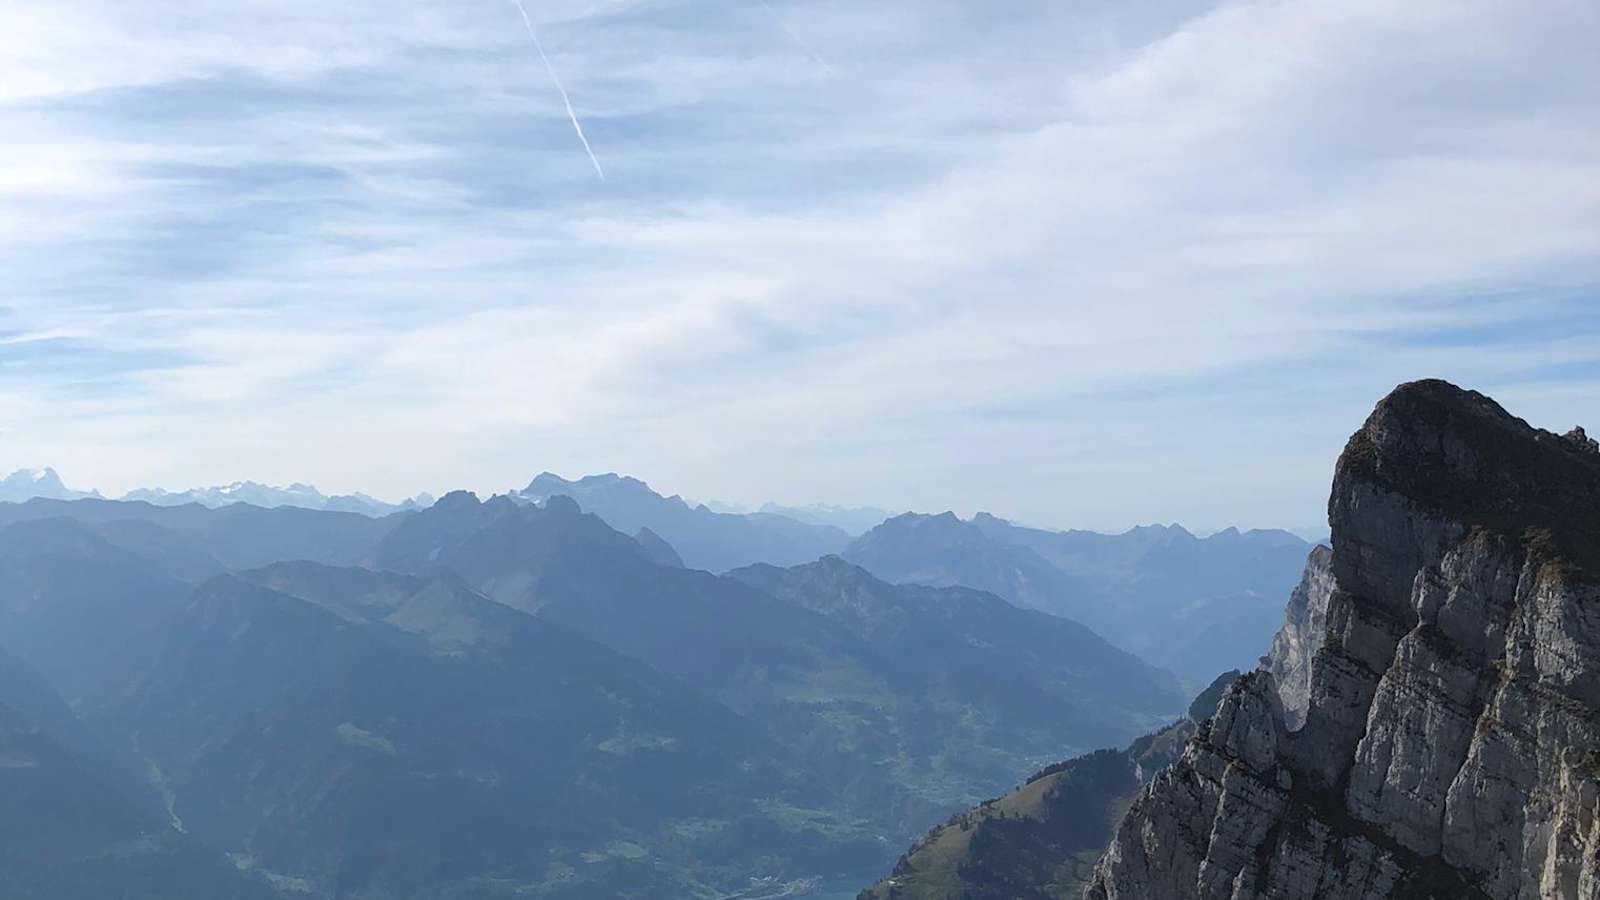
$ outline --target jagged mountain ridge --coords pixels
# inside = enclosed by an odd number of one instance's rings
[[[1088,900],[1207,898],[1317,900],[1592,898],[1600,895],[1600,752],[1600,624],[1593,612],[1600,600],[1600,453],[1580,431],[1564,436],[1532,428],[1484,396],[1435,380],[1403,385],[1380,403],[1340,456],[1331,496],[1332,553],[1314,560],[1264,667],[1235,683],[1186,753],[1141,793],[1098,866]]]
[[[639,479],[608,473],[570,481],[544,472],[525,488],[508,494],[518,501],[541,503],[552,495],[568,495],[621,531],[635,536],[667,563],[675,557],[687,567],[719,572],[752,564],[796,565],[841,552],[892,580],[978,587],[1025,605],[1084,621],[1103,632],[1121,628],[1116,643],[1145,656],[1182,671],[1189,680],[1202,682],[1221,664],[1239,656],[1236,646],[1212,651],[1232,628],[1259,626],[1259,612],[1289,580],[1282,572],[1293,552],[1272,553],[1273,542],[1299,545],[1288,532],[1227,530],[1201,540],[1179,526],[1145,526],[1118,535],[1021,527],[984,512],[963,523],[952,514],[887,516],[882,510],[814,504],[807,507],[764,506],[755,513],[693,505],[677,496],[663,497]],[[373,519],[428,508],[436,501],[425,494],[395,505],[361,494],[330,498],[306,483],[279,487],[249,481],[179,492],[147,488],[130,492],[120,502],[178,509],[192,505],[218,510],[240,507],[356,513]],[[1095,620],[1099,608],[1137,608],[1167,595],[1184,595],[1176,613],[1186,619],[1180,634],[1192,635],[1193,652],[1173,648],[1172,635],[1145,633],[1128,625]],[[64,500],[105,500],[97,493],[66,489],[52,469],[20,471],[1,484],[15,485],[9,494],[0,487],[0,521],[46,514],[8,510],[5,506]],[[970,529],[994,561],[926,560],[945,554],[949,527]],[[249,568],[291,556],[258,554],[247,560],[190,558],[186,575],[197,581],[227,569]],[[872,543],[909,527],[917,534],[910,546],[885,555]],[[193,526],[204,518],[192,515],[175,519],[108,506],[102,513]],[[339,558],[307,546],[300,555],[335,564],[364,560],[348,553]],[[43,507],[53,514],[82,519],[94,517],[81,508]],[[1239,544],[1256,558],[1217,552],[1226,543]],[[151,542],[151,535],[125,531],[127,538]],[[925,520],[941,526],[925,529],[914,524]],[[1172,580],[1179,567],[1188,581]]]

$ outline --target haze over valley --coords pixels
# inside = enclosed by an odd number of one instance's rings
[[[0,624],[30,710],[49,710],[39,732],[80,747],[141,832],[217,851],[190,879],[231,871],[289,890],[386,896],[590,895],[618,890],[716,895],[769,876],[787,882],[867,881],[929,822],[1008,787],[1022,774],[1070,752],[1124,742],[1171,718],[1188,704],[1181,677],[1117,646],[1085,625],[971,587],[886,581],[849,561],[857,541],[842,530],[770,514],[724,515],[659,496],[637,481],[608,477],[576,482],[574,494],[529,490],[482,500],[465,491],[382,517],[321,508],[36,497],[0,505]],[[735,568],[720,575],[689,565],[673,540]],[[33,873],[35,891],[74,876],[67,867]],[[60,494],[54,478],[8,479]],[[77,848],[97,859],[117,843]],[[625,532],[579,505],[600,506]]]

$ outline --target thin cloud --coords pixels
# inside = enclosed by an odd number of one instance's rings
[[[1105,527],[1176,518],[1194,526],[1315,524],[1333,455],[1374,399],[1396,381],[1435,373],[1508,394],[1540,425],[1600,419],[1592,294],[1600,278],[1600,63],[1582,42],[1597,15],[1584,5],[1542,1],[1513,11],[1494,4],[1024,4],[1004,18],[960,2],[808,3],[806,34],[852,62],[850,83],[795,71],[792,42],[761,17],[730,23],[650,4],[554,5],[541,13],[574,35],[560,55],[575,96],[628,135],[605,155],[630,173],[626,190],[595,192],[563,165],[572,137],[527,114],[528,83],[549,73],[503,25],[459,4],[423,1],[399,18],[373,3],[96,4],[15,22],[33,88],[0,103],[0,129],[26,138],[1,147],[0,185],[0,330],[74,337],[49,363],[0,343],[1,468],[50,463],[86,486],[311,480],[328,490],[404,497],[422,489],[502,490],[537,471],[630,470],[676,492],[745,502],[835,500],[899,508],[990,508],[1036,522]]]

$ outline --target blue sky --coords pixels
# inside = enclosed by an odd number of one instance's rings
[[[1176,519],[1198,528],[1317,524],[1336,452],[1376,399],[1401,380],[1439,375],[1488,392],[1539,426],[1600,422],[1600,10],[1593,2],[1191,2],[1041,3],[617,0],[527,4],[608,178],[597,178],[513,5],[503,0],[0,2],[0,318],[0,469],[51,464],[79,486],[179,488],[249,478],[392,496],[461,487],[487,492],[523,484],[539,470],[633,472],[668,492],[744,503],[824,501],[997,513],[1037,523],[1105,528]]]

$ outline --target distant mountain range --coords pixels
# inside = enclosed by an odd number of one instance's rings
[[[758,561],[803,561],[840,548],[849,538],[865,532],[891,515],[873,507],[845,507],[819,503],[806,506],[782,506],[769,502],[756,512],[714,504],[692,504],[676,496],[664,498],[636,479],[612,474],[587,476],[573,483],[546,472],[524,489],[510,492],[515,498],[541,501],[551,493],[563,493],[586,502],[586,508],[607,510],[620,528],[634,532],[652,522],[678,533],[679,541],[691,547],[731,536],[727,521],[714,517],[725,515],[742,520],[757,532],[771,532],[764,538],[734,538],[737,544],[754,543],[768,552],[760,558],[737,550],[721,554],[715,548],[706,551],[712,562],[698,567],[723,569]],[[162,506],[179,506],[191,503],[216,508],[240,502],[265,508],[288,507],[361,513],[375,517],[432,506],[436,498],[424,492],[396,504],[361,493],[327,496],[310,484],[272,485],[243,480],[232,484],[172,491],[161,488],[137,488],[116,499]],[[69,489],[54,468],[18,470],[0,481],[0,503],[22,503],[34,498],[61,500],[105,497],[99,492]]]
[[[1279,598],[1295,583],[1311,545],[1287,531],[1227,529],[1201,539],[1178,525],[1140,527],[1115,535],[1083,531],[1055,531],[1019,526],[985,512],[965,521],[948,512],[940,515],[906,514],[872,521],[882,510],[828,506],[782,507],[770,504],[756,513],[719,511],[654,491],[642,480],[610,473],[569,480],[545,472],[509,496],[517,502],[540,504],[555,496],[568,496],[647,549],[655,562],[720,573],[760,563],[794,567],[837,553],[890,582],[971,587],[1084,623],[1120,647],[1178,673],[1190,688],[1205,684],[1218,670],[1250,666],[1277,626]],[[230,486],[185,491],[137,490],[122,499],[162,506],[293,508],[352,512],[374,517],[426,509],[434,501],[425,494],[401,504],[389,504],[361,494],[330,497],[303,483],[281,488],[242,481]],[[0,502],[19,502],[30,497],[98,499],[98,494],[68,489],[52,469],[18,472],[0,483]]]
[[[1196,689],[1222,670],[1252,666],[1280,624],[1282,599],[1297,582],[1312,545],[1285,531],[1229,529],[1201,539],[1177,525],[1144,527],[1113,535],[1084,531],[1054,531],[1018,526],[983,512],[966,521],[946,512],[940,515],[907,514],[888,520],[851,543],[841,555],[886,580],[936,585],[963,585],[991,592],[1010,601],[1081,621],[1118,646],[1175,671]]]
[[[326,496],[312,486],[300,483],[279,487],[244,481],[228,485],[171,492],[161,489],[142,489],[131,491],[120,499],[128,501],[141,501],[160,506],[178,506],[192,503],[214,508],[236,503],[243,503],[266,508],[285,507],[350,512],[379,517],[398,512],[425,508],[432,505],[434,498],[425,493],[397,504],[386,502],[362,493]]]
[[[734,895],[753,878],[858,877],[864,882],[928,824],[1008,788],[1049,761],[1146,735],[1185,708],[1185,690],[1230,667],[1279,614],[1254,594],[1283,595],[1309,547],[1287,533],[1226,531],[1202,540],[1173,525],[1107,535],[1022,528],[995,517],[903,514],[862,529],[877,511],[829,508],[733,513],[660,495],[639,480],[609,473],[570,481],[545,473],[521,490],[483,501],[465,491],[401,504],[248,483],[176,493],[138,490],[119,502],[68,488],[52,470],[10,476],[0,508],[0,648],[59,700],[12,707],[0,689],[0,738],[62,760],[61,782],[94,783],[107,820],[132,822],[108,845],[63,845],[50,852],[119,860],[82,885],[122,884],[179,900],[286,892],[345,899]],[[1115,803],[1128,792],[1127,764],[1097,758],[1049,781],[1076,784],[1073,803]],[[57,868],[22,866],[16,897],[74,897]],[[156,854],[131,869],[116,855],[132,839]]]
[[[375,517],[431,506],[435,499],[425,493],[397,504],[386,502],[362,493],[332,496],[324,495],[313,486],[296,483],[283,488],[243,480],[232,484],[174,492],[159,488],[136,489],[119,498],[125,501],[149,503],[158,506],[178,506],[193,504],[215,508],[237,503],[243,503],[265,508],[289,507],[358,513]],[[53,468],[19,470],[0,481],[0,503],[22,503],[32,499],[68,500],[103,497],[98,491],[81,491],[68,488]]]
[[[319,898],[451,898],[729,895],[758,878],[857,877],[863,882],[926,824],[1001,790],[1049,759],[1142,734],[1184,706],[1174,677],[1110,645],[1085,627],[969,589],[891,585],[834,556],[791,567],[754,564],[721,576],[684,566],[672,544],[651,528],[624,533],[559,492],[536,502],[452,493],[425,510],[386,518],[285,506],[163,506],[89,498],[0,505],[0,645],[71,703],[38,704],[16,728],[33,732],[40,710],[54,709],[77,782],[103,784],[138,815],[141,845],[224,852],[169,866],[154,895],[176,900],[244,896],[267,885]],[[73,897],[46,870],[18,869],[32,886],[6,896]],[[759,517],[716,520],[718,527],[761,528]],[[54,842],[52,851],[84,858],[98,850]],[[110,867],[99,887],[120,886],[126,870]]]
[[[688,567],[720,571],[761,563],[790,567],[836,553],[889,582],[971,587],[1084,623],[1116,645],[1177,673],[1195,690],[1223,670],[1252,666],[1281,620],[1281,598],[1295,585],[1312,545],[1288,531],[1227,529],[1201,539],[1178,525],[1139,527],[1114,536],[1088,531],[1056,531],[1018,526],[985,512],[965,521],[948,512],[940,515],[905,514],[884,520],[852,540],[843,528],[790,518],[771,505],[762,513],[717,512],[704,505],[692,506],[678,496],[663,497],[640,480],[614,474],[592,475],[573,482],[545,472],[515,497],[529,503],[567,495],[620,531],[637,534],[642,528],[674,548]]]

